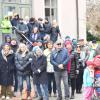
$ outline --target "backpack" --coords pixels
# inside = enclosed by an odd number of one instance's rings
[[[100,55],[96,55],[98,56],[95,56],[93,61],[96,67],[100,67]]]

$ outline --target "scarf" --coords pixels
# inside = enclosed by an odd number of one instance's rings
[[[4,60],[7,62],[7,57],[8,55],[13,53],[13,51],[11,49],[7,55],[6,56],[4,50],[1,50],[2,55]]]

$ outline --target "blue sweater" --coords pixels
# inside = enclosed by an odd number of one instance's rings
[[[90,77],[90,72],[88,68],[87,67],[84,71],[83,80],[83,86],[85,87],[89,87],[93,86],[94,79],[92,78],[94,77]]]

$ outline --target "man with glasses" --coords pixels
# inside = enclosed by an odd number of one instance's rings
[[[54,66],[54,72],[55,70],[54,74],[55,72],[55,78],[56,82],[57,90],[58,95],[57,100],[62,100],[62,96],[61,85],[61,78],[63,80],[64,86],[65,97],[64,100],[69,100],[69,94],[68,79],[67,68],[67,64],[69,60],[69,58],[67,48],[66,50],[63,46],[63,41],[62,40],[58,40],[55,44],[55,48],[52,52],[50,60],[52,65]]]

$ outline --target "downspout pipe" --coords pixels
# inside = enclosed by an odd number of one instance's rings
[[[77,34],[77,40],[79,40],[79,7],[78,0],[76,0],[76,22]]]

